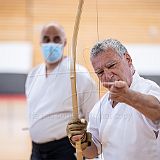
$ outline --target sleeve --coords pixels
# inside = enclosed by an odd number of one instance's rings
[[[100,113],[99,108],[101,108],[97,105],[99,105],[99,101],[94,107],[92,111],[90,112],[89,117],[89,121],[87,129],[87,131],[91,133],[92,135],[92,140],[96,146],[98,151],[98,154],[101,154],[102,152],[102,145],[100,141],[99,132],[99,127],[101,122],[100,119]]]
[[[78,88],[77,86],[78,96],[78,102],[81,115],[81,118],[85,118],[88,122],[89,116],[89,114],[92,109],[96,103],[99,99],[97,86],[96,85],[92,78],[90,76],[88,72],[88,71],[83,69],[77,76],[78,76],[77,79],[77,84]]]
[[[145,122],[151,129],[155,131],[159,131],[160,129],[160,120],[154,121],[154,122],[149,119],[143,115],[143,118]],[[153,96],[157,98],[160,103],[160,88],[155,82],[151,87],[148,93],[148,94]]]
[[[89,114],[92,109],[98,100],[99,99],[98,96],[98,91],[94,83],[92,82],[91,81],[88,85],[88,89],[87,87],[86,90],[83,95],[82,97],[83,99],[84,104],[82,106],[82,111],[84,114],[86,120],[90,119],[89,118]]]
[[[28,90],[30,82],[30,78],[28,77],[30,77],[28,73],[25,83],[25,94],[27,98],[28,96]]]
[[[25,84],[25,93],[26,97],[28,97],[30,93],[33,83],[33,82],[35,79],[37,70],[39,70],[37,69],[41,67],[39,66],[38,66],[34,68],[28,73]]]
[[[152,122],[154,121],[152,121],[148,118],[143,115],[143,118],[145,122],[151,130],[153,130],[157,132],[158,131],[160,131],[160,120],[156,121]]]

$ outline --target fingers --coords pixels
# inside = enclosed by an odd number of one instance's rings
[[[85,130],[69,130],[68,134],[70,138],[71,137],[78,135],[82,135],[87,131]]]
[[[81,146],[82,150],[86,149],[87,147],[91,145],[91,137],[92,137],[90,133],[86,131],[87,125],[87,121],[84,119],[76,119],[78,120],[73,120],[70,122],[68,124],[66,129],[69,140],[73,147],[76,147],[76,142],[80,140],[81,140],[80,143],[81,141]]]
[[[81,130],[86,128],[86,125],[84,124],[72,124],[74,123],[68,125],[68,129],[72,131],[75,130]]]
[[[119,88],[124,88],[126,86],[126,82],[124,81],[117,81],[113,82],[103,82],[103,86],[109,89],[114,88],[115,87],[121,89]]]
[[[75,120],[71,120],[68,124],[68,125],[73,124],[82,124],[86,125],[87,123],[88,122],[84,119],[79,119]]]
[[[87,121],[83,119],[82,120],[78,119],[79,120],[72,120],[72,121],[68,123],[67,128],[67,134],[70,139],[74,142],[77,140],[81,139],[85,134],[86,132],[87,125]]]
[[[71,140],[74,142],[81,140],[81,138],[84,136],[82,135],[75,135],[77,136],[72,136]]]
[[[84,119],[79,120],[82,122],[80,123],[84,123],[84,124],[88,122]]]
[[[103,82],[103,84],[102,82],[103,86],[109,89],[114,85],[114,82]]]
[[[114,86],[118,88],[124,88],[126,84],[126,82],[122,81],[115,81]]]
[[[83,120],[75,120],[77,121],[72,121],[68,123],[68,129],[71,131],[75,131],[86,130],[87,125],[87,121]],[[83,122],[83,123],[82,124],[82,122]]]

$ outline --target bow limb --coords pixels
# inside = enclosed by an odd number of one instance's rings
[[[72,40],[71,52],[71,56],[70,73],[71,71],[70,76],[71,81],[72,95],[72,101],[73,115],[73,119],[76,120],[79,118],[78,113],[78,107],[77,98],[76,81],[76,55],[77,39],[79,29],[79,25],[82,11],[82,7],[83,7],[84,0],[79,0],[79,2],[76,18],[75,22],[73,35]],[[76,142],[76,146],[77,160],[81,160],[83,159],[81,145],[81,141],[77,141],[79,142]]]

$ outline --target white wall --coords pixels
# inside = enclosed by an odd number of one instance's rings
[[[133,62],[134,65],[137,70],[140,74],[147,75],[160,75],[160,45],[142,44],[129,44],[131,45],[126,45],[126,47],[128,51],[132,58]]]
[[[32,59],[33,55],[32,46],[30,43],[26,42],[12,42],[8,43],[0,43],[0,73],[27,73],[32,67]],[[126,47],[133,60],[133,64],[140,74],[147,75],[160,75],[160,45],[142,44],[129,44],[131,45],[126,45]]]
[[[33,55],[32,46],[29,42],[6,42],[4,43],[0,43],[0,73],[28,73],[32,66],[32,59]]]

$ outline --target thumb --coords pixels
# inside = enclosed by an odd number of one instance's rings
[[[125,81],[115,81],[114,86],[118,88],[122,88],[125,87],[126,83]]]

